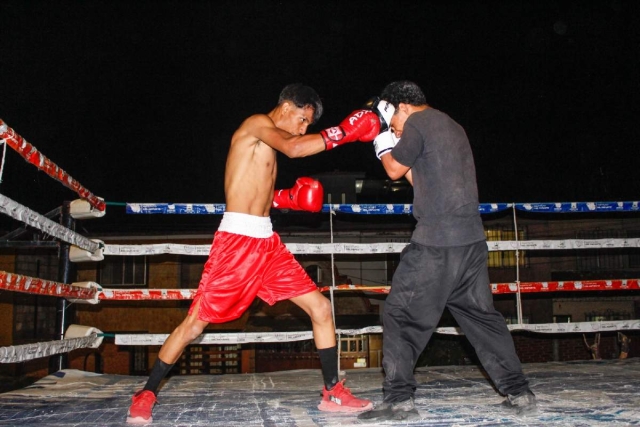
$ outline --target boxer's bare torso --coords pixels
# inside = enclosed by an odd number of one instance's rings
[[[323,151],[325,147],[322,137],[317,134],[303,136],[313,119],[313,108],[298,108],[286,102],[277,107],[268,114],[256,114],[246,119],[236,131],[232,138],[225,171],[225,186],[226,210],[258,216],[268,216],[271,208],[277,171],[276,155],[278,150],[290,157],[302,157]]]

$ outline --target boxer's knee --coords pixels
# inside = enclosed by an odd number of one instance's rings
[[[332,314],[331,305],[329,300],[323,297],[318,299],[317,303],[312,306],[309,313],[312,321],[319,324],[329,323],[333,322],[332,318]]]
[[[181,338],[182,336],[182,341],[189,342],[193,341],[197,337],[202,334],[207,324],[206,322],[200,321],[193,316],[187,316],[183,322],[177,327],[176,331]]]

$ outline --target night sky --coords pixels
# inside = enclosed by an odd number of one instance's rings
[[[230,136],[244,118],[254,113],[267,113],[275,106],[281,87],[294,81],[312,85],[323,98],[325,113],[312,132],[334,125],[393,80],[410,79],[421,85],[431,106],[446,112],[466,128],[475,156],[481,203],[640,200],[638,106],[640,99],[640,1],[402,1],[134,1],[0,1],[0,118],[88,189],[108,202],[164,202],[223,203],[223,172]],[[8,149],[2,174],[0,192],[42,214],[77,196]],[[305,159],[280,158],[278,186],[290,186],[298,176],[335,171],[359,171],[376,180],[386,176],[370,144],[356,143]]]

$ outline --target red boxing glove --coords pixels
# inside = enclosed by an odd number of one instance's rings
[[[356,141],[369,142],[373,140],[380,132],[380,121],[377,115],[373,111],[366,109],[361,109],[353,112],[337,126],[320,131],[325,143],[326,150],[331,149],[343,144]]]
[[[309,177],[302,177],[297,179],[295,185],[290,189],[275,190],[272,207],[279,209],[286,209],[299,210],[313,212],[317,212],[321,211],[323,204],[323,187],[319,181]]]

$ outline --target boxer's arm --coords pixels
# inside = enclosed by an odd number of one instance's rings
[[[293,135],[283,130],[276,127],[273,122],[267,115],[259,114],[248,118],[236,132],[236,134],[244,133],[251,136],[255,141],[261,141],[290,158],[300,158],[316,154],[325,150],[325,145],[322,137],[319,133],[300,135]]]
[[[372,141],[380,132],[380,122],[376,113],[368,109],[361,109],[353,112],[337,126],[325,129],[320,132],[325,144],[326,150],[332,149],[344,144],[357,141],[368,142]]]
[[[411,168],[405,175],[405,177],[409,183],[413,186],[412,173]]]
[[[402,174],[402,171],[405,167],[408,171],[402,175],[408,180],[411,185],[413,185],[411,172],[410,168],[406,167],[395,160],[392,155],[392,151],[399,140],[391,130],[384,131],[376,137],[373,144],[376,155],[381,161],[385,170],[390,177],[390,178],[395,179],[396,174]]]
[[[261,114],[252,116],[246,120],[234,135],[234,139],[243,133],[251,135],[257,140],[262,141],[274,149],[281,152],[291,158],[304,157],[334,148],[340,145],[357,141],[372,141],[380,130],[380,123],[377,115],[370,110],[363,109],[354,111],[337,126],[323,130],[318,134],[293,135],[276,127],[268,116]]]
[[[381,157],[381,162],[386,172],[390,179],[395,180],[399,179],[407,175],[410,171],[410,167],[404,165],[400,163],[394,159],[392,151],[391,151]],[[412,185],[412,179],[408,178],[407,178]]]

